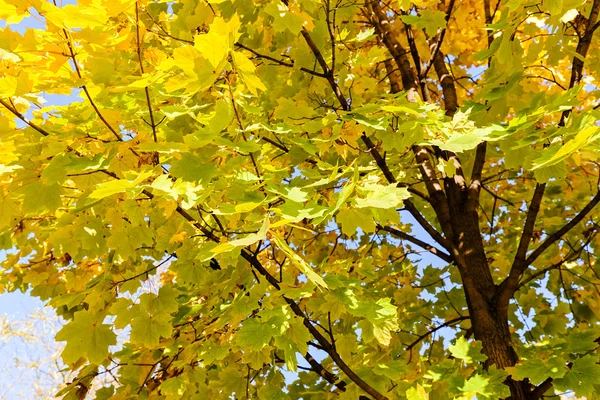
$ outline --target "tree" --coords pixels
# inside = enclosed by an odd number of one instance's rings
[[[61,323],[57,319],[55,313],[48,309],[35,309],[25,315],[0,315],[0,346],[3,356],[0,362],[0,372],[3,378],[0,384],[0,394],[2,399],[29,399],[33,398],[41,400],[54,399],[56,393],[71,383],[77,372],[73,371],[61,362],[60,354],[64,348],[64,343],[59,343],[54,340],[54,336],[61,328]],[[97,376],[87,391],[93,394],[95,388],[100,388],[111,383],[112,379],[108,373],[103,376]]]
[[[54,335],[59,331],[60,327],[55,315],[48,310],[36,310],[26,315],[14,316],[0,315],[0,350],[3,356],[0,362],[0,372],[3,378],[0,384],[0,396],[4,399],[28,398],[45,399],[55,398],[54,394],[73,378],[70,369],[60,363],[60,354],[64,346],[54,341]],[[103,380],[99,378],[97,384],[101,385]]]
[[[391,2],[199,0],[173,1],[98,0],[66,5],[38,0],[0,0],[0,15],[10,25],[1,32],[0,246],[10,251],[2,265],[1,289],[29,291],[49,304],[68,321],[55,338],[67,342],[61,358],[77,376],[60,394],[69,399],[85,398],[97,378],[113,382],[96,392],[96,398],[202,398],[407,399],[487,398],[538,399],[568,390],[592,400],[600,390],[598,232],[599,173],[598,79],[600,50],[593,33],[599,26],[600,0],[539,1],[535,0],[428,0]],[[9,26],[32,14],[46,26],[15,34]],[[79,96],[65,106],[44,105],[47,94]]]

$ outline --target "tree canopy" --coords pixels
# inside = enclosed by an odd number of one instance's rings
[[[594,33],[600,25],[600,0],[400,0],[391,2],[340,0],[80,0],[63,5],[60,0],[0,0],[0,17],[7,23],[0,33],[0,246],[7,254],[0,268],[0,291],[22,290],[48,302],[67,322],[55,338],[66,343],[61,359],[77,376],[58,394],[68,399],[282,399],[494,399],[533,400],[568,391],[592,399],[600,398],[600,269],[597,264],[600,155],[599,98],[600,50]],[[27,17],[39,18],[44,27],[17,33],[10,27]],[[46,101],[53,95],[78,96],[64,106]]]

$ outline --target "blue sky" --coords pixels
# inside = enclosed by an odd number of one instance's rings
[[[18,337],[5,342],[0,341],[0,351],[3,355],[0,359],[0,372],[3,376],[0,380],[0,398],[10,400],[20,398],[30,399],[39,398],[34,387],[36,383],[41,383],[49,378],[41,375],[39,370],[46,368],[56,369],[52,358],[54,354],[51,347],[54,332],[59,324],[59,319],[50,308],[44,308],[44,303],[38,299],[19,292],[0,294],[0,317],[5,316],[17,328],[22,327],[25,322],[34,324],[30,327],[36,334],[36,342],[27,342]],[[12,25],[8,28],[23,35],[28,28],[40,29],[44,27],[44,18],[36,13],[17,24]],[[82,100],[74,96],[63,96],[49,95],[44,97],[49,102],[45,105],[62,105]],[[22,366],[15,368],[15,357],[24,362],[43,361],[38,369],[30,367]],[[47,320],[43,322],[30,316],[33,315],[44,316]],[[64,5],[77,3],[72,0],[59,0]],[[6,28],[6,22],[0,19],[0,28]],[[4,258],[5,252],[0,252],[0,259]]]

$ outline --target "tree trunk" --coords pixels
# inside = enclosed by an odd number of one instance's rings
[[[474,334],[476,340],[481,341],[484,354],[488,357],[484,365],[486,369],[492,365],[502,369],[516,365],[519,357],[513,347],[506,308],[501,309],[497,308],[496,295],[497,287],[494,283],[484,249],[479,226],[479,216],[476,209],[477,205],[470,202],[468,198],[467,190],[460,190],[457,183],[447,178],[445,183],[445,187],[448,198],[450,217],[453,234],[453,242],[458,252],[457,263],[462,280]],[[510,389],[512,400],[529,400],[530,386],[525,382],[515,380],[508,378],[506,382]]]

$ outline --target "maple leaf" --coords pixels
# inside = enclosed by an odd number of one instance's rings
[[[102,323],[103,316],[86,311],[79,311],[74,314],[74,319],[63,327],[56,335],[57,340],[67,342],[64,350],[61,355],[65,363],[72,364],[81,357],[87,357],[92,364],[99,365],[108,358],[109,350],[109,346],[116,344],[116,334],[111,330],[111,325]]]
[[[40,1],[0,0],[0,59],[0,291],[22,291],[43,300],[67,321],[55,338],[65,342],[62,373],[43,373],[44,378],[74,374],[59,395],[74,399],[95,391],[98,398],[248,398],[369,397],[377,400],[442,398],[523,398],[567,390],[593,400],[600,386],[596,355],[600,304],[598,267],[600,206],[598,105],[600,0],[488,1],[294,2],[84,0],[67,4]],[[526,396],[521,388],[538,385]]]

